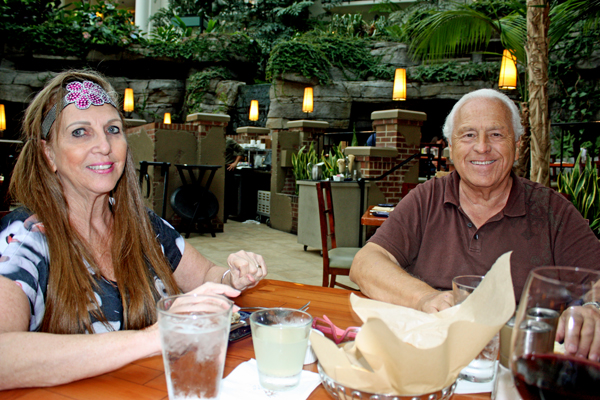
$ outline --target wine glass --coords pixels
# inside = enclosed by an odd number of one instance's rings
[[[600,300],[600,272],[576,267],[540,267],[532,270],[528,276],[518,309],[512,335],[510,365],[515,385],[524,400],[551,399],[597,399],[600,392],[600,363],[583,358],[565,355],[555,343],[555,337],[559,318],[569,307],[580,306],[588,302]],[[573,326],[574,319],[570,311],[565,316],[566,327]]]

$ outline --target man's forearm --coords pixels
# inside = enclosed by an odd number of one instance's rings
[[[410,275],[399,265],[393,256],[381,247],[372,243],[368,243],[355,256],[350,273],[350,279],[359,285],[362,292],[370,298],[412,308],[419,309],[421,300],[426,296],[440,293],[424,282]]]

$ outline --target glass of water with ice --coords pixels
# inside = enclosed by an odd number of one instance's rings
[[[284,308],[274,308],[254,312],[250,317],[253,343],[259,374],[259,380],[262,387],[271,391],[279,391],[292,389],[299,385],[302,370],[304,363],[312,321],[311,315],[302,311]]]
[[[499,352],[499,343],[500,337],[498,332],[490,341],[476,358],[466,367],[460,372],[459,377],[464,380],[481,383],[485,382],[489,382],[493,380],[496,372],[496,362]],[[470,275],[456,276],[452,281],[453,289],[453,295],[455,304],[460,304],[472,293],[483,280],[484,276]]]
[[[225,361],[233,303],[223,297],[193,294],[172,296],[160,300],[157,305],[158,311],[158,323],[169,396],[169,400],[190,399],[218,399]]]

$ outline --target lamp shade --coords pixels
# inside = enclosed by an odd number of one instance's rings
[[[509,90],[512,89],[516,89],[517,81],[517,75],[516,58],[509,49],[505,49],[503,53],[500,72],[499,83],[499,89]]]
[[[0,131],[2,131],[6,130],[6,119],[5,108],[4,104],[0,104]]]
[[[123,109],[126,112],[132,112],[134,109],[134,102],[133,89],[131,88],[126,88],[125,91]]]
[[[164,112],[164,116],[163,123],[166,124],[171,124],[171,114],[167,112],[165,114]]]
[[[258,121],[259,117],[259,105],[258,100],[251,100],[250,108],[249,113],[249,120],[252,121]]]
[[[392,95],[394,101],[402,101],[406,100],[406,70],[402,68],[395,69],[394,85],[393,86],[393,97]]]
[[[312,113],[314,108],[313,103],[313,88],[311,87],[306,87],[304,91],[303,103],[302,107],[302,111],[306,113]]]

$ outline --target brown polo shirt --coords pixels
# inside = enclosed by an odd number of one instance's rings
[[[454,276],[470,274],[485,275],[499,256],[511,250],[511,270],[516,299],[518,303],[529,272],[532,268],[551,265],[583,267],[600,270],[600,243],[589,227],[588,223],[571,203],[554,190],[514,175],[510,196],[504,209],[491,217],[484,225],[477,229],[464,212],[459,203],[459,187],[460,177],[456,171],[444,177],[432,179],[418,186],[399,202],[387,220],[369,241],[380,245],[392,254],[406,271],[421,279],[433,287],[443,290],[451,290],[451,281]]]

